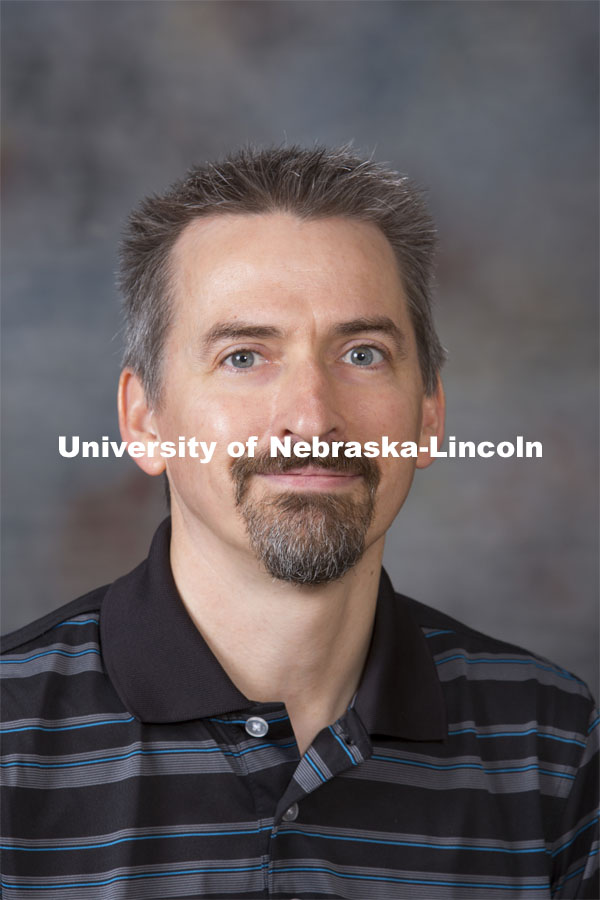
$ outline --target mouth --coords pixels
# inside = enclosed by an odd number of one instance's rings
[[[258,475],[271,484],[289,490],[327,491],[345,489],[364,477],[355,473],[334,471],[315,466],[304,466],[281,473],[271,473]]]

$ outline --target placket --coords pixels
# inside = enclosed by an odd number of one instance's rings
[[[355,710],[351,707],[345,715],[332,724],[321,730],[301,759],[286,790],[278,803],[275,814],[274,831],[285,821],[294,821],[289,811],[294,809],[294,805],[336,776],[368,759],[372,753],[372,745],[369,735]]]
[[[256,818],[262,822],[271,822],[279,798],[285,790],[298,763],[298,750],[287,711],[282,704],[270,703],[266,704],[255,704],[243,710],[210,718],[211,728],[217,730],[216,738],[226,755],[233,774],[241,776],[252,801]]]

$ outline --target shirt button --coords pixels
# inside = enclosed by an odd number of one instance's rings
[[[253,716],[248,718],[245,724],[245,729],[248,734],[254,737],[263,737],[268,733],[269,727],[267,723],[262,717]]]
[[[298,816],[299,810],[298,803],[294,802],[283,814],[282,817],[283,821],[292,822],[296,820]]]

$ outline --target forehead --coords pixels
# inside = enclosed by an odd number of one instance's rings
[[[197,321],[205,328],[223,317],[244,318],[289,320],[290,325],[308,316],[315,322],[327,325],[343,316],[389,315],[402,324],[407,324],[406,299],[394,251],[382,232],[373,224],[340,217],[304,220],[287,213],[249,215],[224,215],[198,219],[186,227],[173,248],[171,259],[171,273],[176,309],[175,320],[188,326]]]

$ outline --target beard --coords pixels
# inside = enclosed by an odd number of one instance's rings
[[[231,466],[236,505],[245,523],[252,550],[272,577],[291,583],[306,585],[326,584],[340,578],[359,561],[364,552],[366,535],[374,514],[376,490],[380,479],[380,473],[375,461],[366,458],[326,457],[317,459],[305,458],[272,457],[263,453],[253,458],[244,457],[234,460]],[[325,471],[334,471],[362,476],[361,496],[350,497],[333,493],[294,492],[288,491],[253,500],[249,491],[250,477],[256,474],[279,474],[309,466],[318,466]]]

